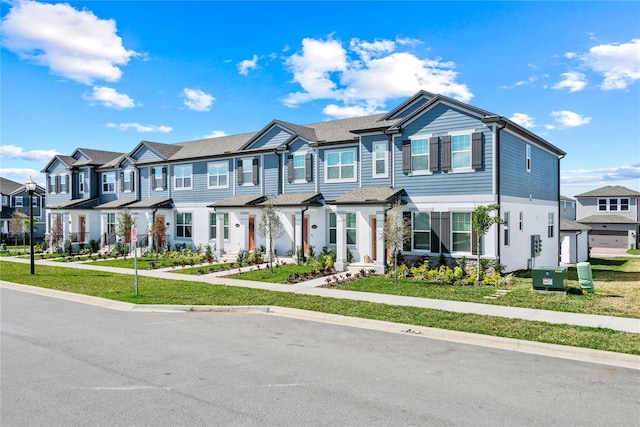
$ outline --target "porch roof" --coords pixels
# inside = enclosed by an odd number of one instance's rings
[[[63,202],[56,205],[45,206],[46,209],[54,210],[59,209],[90,209],[96,206],[98,202],[98,198],[93,198],[91,199],[76,199]]]
[[[136,201],[126,207],[132,209],[144,209],[167,208],[173,208],[173,203],[171,198],[152,198],[144,200],[140,201]]]
[[[266,199],[266,197],[262,195],[237,195],[212,203],[206,207],[221,208],[250,207],[258,205]]]
[[[581,223],[594,224],[598,223],[607,224],[635,224],[639,223],[633,219],[620,215],[610,214],[600,214],[598,215],[593,215],[578,219],[577,221]]]
[[[398,199],[404,192],[404,188],[382,187],[360,187],[342,195],[334,201],[329,203],[336,205],[376,204],[384,204],[392,202]]]
[[[273,198],[260,203],[260,205],[264,206],[270,203],[271,205],[284,207],[289,206],[322,206],[322,193],[292,193],[290,194],[281,194]]]
[[[588,226],[580,223],[576,221],[565,219],[561,219],[560,224],[560,231],[590,231],[591,227]]]
[[[118,208],[122,208],[135,202],[137,201],[135,200],[122,200],[118,199],[99,205],[95,206],[94,209],[101,209]]]

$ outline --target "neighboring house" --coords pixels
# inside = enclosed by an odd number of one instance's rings
[[[565,196],[560,195],[560,218],[565,219],[572,221],[576,221],[576,200]]]
[[[589,235],[590,227],[575,221],[561,218],[560,225],[560,262],[563,264],[575,264],[579,262],[589,261]]]
[[[638,202],[640,198],[640,193],[622,186],[605,186],[576,196],[577,202],[577,221],[590,227],[589,238],[590,247],[615,248],[622,248],[626,249],[638,247],[639,219]]]
[[[14,212],[19,212],[22,217],[28,219],[30,214],[29,203],[29,194],[25,187],[25,183],[20,183],[0,177],[0,192],[1,196],[0,219],[0,240],[3,242],[10,242],[9,235],[10,231],[9,224]],[[33,196],[34,234],[34,242],[42,242],[46,230],[44,209],[45,203],[45,189],[38,185]]]
[[[171,144],[142,141],[128,153],[109,153],[78,149],[70,156],[56,156],[44,170],[48,177],[51,208],[64,218],[67,239],[84,226],[83,240],[98,238],[106,244],[124,208],[132,213],[140,235],[144,235],[159,216],[167,226],[169,244],[210,245],[219,253],[236,253],[268,244],[256,231],[262,207],[267,199],[279,210],[286,234],[274,243],[279,256],[326,247],[337,250],[336,269],[344,270],[350,262],[384,272],[387,254],[383,234],[386,211],[397,201],[401,201],[412,232],[403,252],[404,258],[438,257],[441,253],[451,259],[467,258],[472,263],[478,250],[488,259],[501,262],[510,271],[541,265],[556,265],[559,258],[559,175],[562,150],[506,118],[441,95],[420,91],[387,113],[302,125],[274,120],[257,132]],[[506,224],[492,227],[477,249],[470,215],[477,205],[498,203]],[[67,175],[63,197],[56,192],[62,186],[55,176]],[[79,192],[81,170],[85,176],[84,193]]]

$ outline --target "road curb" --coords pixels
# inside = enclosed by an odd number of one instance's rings
[[[229,313],[236,312],[265,314],[367,329],[446,341],[538,355],[606,365],[631,369],[640,370],[640,356],[621,353],[521,340],[427,327],[368,319],[276,306],[208,306],[186,305],[141,305],[63,291],[18,284],[0,280],[0,288],[30,293],[123,311],[150,312],[198,312]]]

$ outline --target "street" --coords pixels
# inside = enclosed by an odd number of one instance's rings
[[[529,425],[637,425],[640,419],[640,371],[486,348],[422,338],[255,313],[156,313],[124,312],[4,289],[0,291],[1,305],[1,425],[6,426],[77,426],[100,425],[118,426],[283,425],[504,425],[512,426]]]

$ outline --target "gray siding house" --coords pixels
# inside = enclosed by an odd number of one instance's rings
[[[411,224],[411,234],[403,252],[406,257],[474,258],[478,250],[486,258],[503,263],[509,271],[559,263],[559,175],[562,150],[506,118],[450,98],[422,90],[387,113],[307,124],[295,124],[275,119],[256,132],[171,144],[141,141],[128,153],[103,153],[104,161],[95,163],[98,154],[79,149],[70,156],[56,156],[45,170],[52,184],[60,174],[76,175],[82,167],[97,186],[88,198],[68,190],[62,197],[53,191],[52,209],[71,220],[70,237],[79,225],[79,212],[93,211],[84,239],[92,235],[107,241],[123,208],[133,213],[140,235],[145,235],[159,215],[167,226],[169,243],[212,247],[218,253],[233,254],[268,244],[255,230],[266,199],[278,209],[286,234],[275,242],[277,254],[284,255],[325,247],[337,249],[336,269],[343,270],[355,265],[384,271],[388,254],[382,232],[388,208],[397,201],[403,203],[405,213]],[[471,213],[477,205],[498,203],[506,224],[493,227],[478,248],[471,225]],[[533,241],[542,243],[542,251],[532,251]]]

